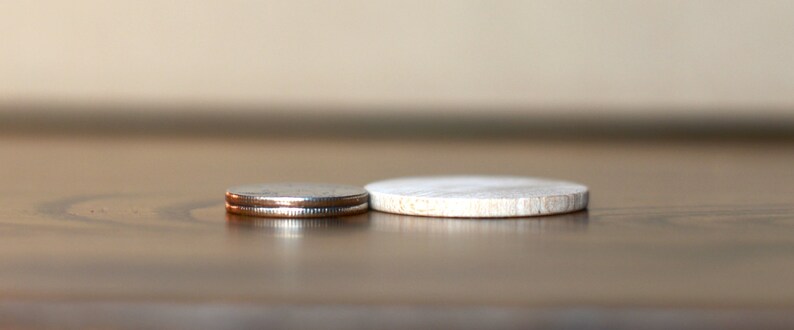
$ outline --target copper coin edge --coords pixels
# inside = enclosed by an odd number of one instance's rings
[[[231,204],[226,202],[226,211],[230,213],[249,216],[275,218],[309,218],[332,217],[352,215],[364,213],[368,211],[369,207],[368,203],[361,204],[353,206],[331,207],[304,208],[290,207],[263,207]]]

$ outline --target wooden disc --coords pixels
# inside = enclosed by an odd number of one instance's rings
[[[392,213],[423,216],[484,218],[501,217],[516,217],[546,215],[571,212],[586,208],[588,201],[588,187],[569,182],[527,177],[497,176],[444,176],[442,177],[415,177],[394,179],[371,183],[364,187],[370,194],[370,207],[375,210]]]

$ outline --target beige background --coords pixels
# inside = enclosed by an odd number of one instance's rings
[[[334,111],[350,106],[360,111],[471,111],[478,106],[484,111],[527,114],[579,112],[640,116],[720,115],[794,118],[794,1],[659,0],[565,1],[552,0],[534,1],[237,1],[41,0],[0,2],[0,112],[9,105],[34,103],[63,104],[90,104],[119,103],[145,105],[135,108],[153,112],[163,105],[211,104],[265,112],[272,105],[293,107],[297,111],[308,106]],[[210,111],[176,107],[171,111]]]

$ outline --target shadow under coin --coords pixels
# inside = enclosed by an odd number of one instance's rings
[[[446,218],[411,216],[370,211],[370,223],[374,230],[390,232],[436,234],[442,235],[448,234],[536,234],[574,232],[581,232],[587,229],[589,221],[588,210],[578,212],[556,215],[533,217],[509,218]]]
[[[226,221],[227,227],[230,231],[253,232],[258,232],[271,234],[278,237],[293,238],[302,237],[306,235],[334,233],[364,229],[368,227],[370,223],[369,213],[342,217],[320,218],[268,218],[248,216],[226,213]]]

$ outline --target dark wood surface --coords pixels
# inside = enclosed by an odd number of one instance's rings
[[[79,137],[7,135],[0,137],[0,326],[21,328],[146,327],[197,328],[296,327],[300,328],[511,327],[717,327],[794,327],[794,239],[794,145],[788,143],[579,141],[501,140],[478,141],[326,139],[242,139]],[[421,218],[373,212],[360,216],[319,220],[265,220],[225,215],[222,195],[229,185],[263,182],[300,181],[357,184],[398,176],[465,173],[525,175],[558,178],[584,183],[592,189],[589,211],[557,216],[498,220]]]

